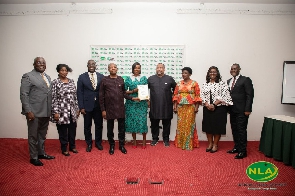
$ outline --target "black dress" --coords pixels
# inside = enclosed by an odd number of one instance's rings
[[[203,111],[202,131],[207,133],[210,134],[219,134],[223,135],[226,134],[227,112],[227,106],[225,105],[219,104],[221,105],[216,106],[214,111],[212,111],[208,110],[204,105],[203,110]],[[208,83],[203,85],[203,99],[211,104],[213,104],[216,100],[218,96],[222,97],[226,102],[232,104],[228,89],[226,84],[222,82],[213,84]]]

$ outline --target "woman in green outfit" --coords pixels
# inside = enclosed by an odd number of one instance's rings
[[[142,148],[145,149],[146,147],[146,134],[148,130],[147,123],[147,113],[148,105],[147,100],[143,100],[139,102],[135,102],[128,100],[126,100],[125,107],[125,131],[128,133],[132,133],[133,141],[133,148],[137,148],[136,139],[136,134],[138,133],[142,133],[143,135],[143,144]],[[141,67],[140,63],[136,62],[132,65],[132,74],[125,79],[125,85],[126,93],[133,97],[138,97],[138,92],[137,85],[147,85],[147,79],[145,76],[141,76]]]

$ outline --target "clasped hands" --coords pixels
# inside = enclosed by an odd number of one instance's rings
[[[206,107],[208,110],[213,111],[215,110],[215,106],[212,104],[207,104]]]
[[[54,115],[54,119],[55,121],[59,121],[60,115],[61,114],[57,113],[55,114]],[[80,114],[80,110],[76,111],[77,118],[78,118]],[[82,113],[82,110],[85,110],[84,111],[86,115],[85,109],[83,109],[82,108],[81,112]]]

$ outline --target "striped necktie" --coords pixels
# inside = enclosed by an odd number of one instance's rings
[[[95,91],[96,86],[95,81],[93,74],[94,73],[91,73],[91,77],[90,78],[92,85],[92,86]]]
[[[236,77],[234,77],[231,88],[231,92],[232,91],[236,81]]]
[[[45,77],[44,73],[41,73],[41,75],[47,86],[48,88],[49,86],[49,85],[48,81]]]

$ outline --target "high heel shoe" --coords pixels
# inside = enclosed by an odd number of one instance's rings
[[[142,149],[146,149],[146,140],[143,140],[142,147]]]
[[[138,147],[135,145],[133,145],[132,148],[135,149]]]
[[[212,150],[213,146],[212,146],[208,148],[206,148],[206,152],[210,152]]]
[[[218,146],[216,145],[214,145],[212,149],[210,151],[210,153],[214,153],[218,151]],[[215,148],[215,150],[213,150],[214,146]]]

